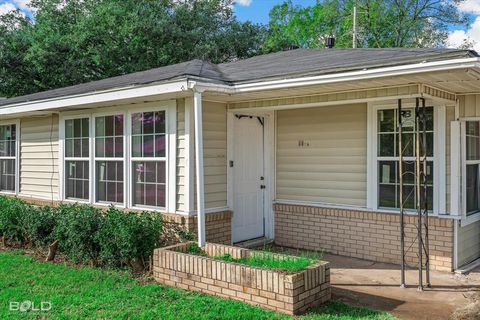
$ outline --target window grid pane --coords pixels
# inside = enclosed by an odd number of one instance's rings
[[[388,109],[386,110],[378,110],[377,115],[378,145],[377,155],[378,167],[378,206],[382,208],[399,208],[399,174],[398,170],[399,158],[399,154],[398,109]],[[415,108],[404,108],[402,115],[402,126],[403,130],[402,139],[402,143],[404,159],[404,187],[403,191],[404,207],[408,209],[414,209],[416,205],[415,182],[415,143],[416,135],[414,134],[415,128]],[[433,133],[433,107],[426,107],[427,156],[429,160],[427,166],[427,204],[430,211],[433,207],[433,161],[431,161],[433,156],[433,142],[434,138]]]
[[[123,161],[98,161],[96,164],[96,177],[97,181],[96,186],[96,202],[104,202],[121,204],[124,200],[124,188]]]
[[[154,157],[156,158],[165,157],[166,153],[165,120],[165,111],[158,111],[156,112],[150,112],[136,113],[132,115],[132,157],[142,158],[149,157]]]
[[[2,191],[15,192],[15,159],[0,159],[0,191]]]
[[[84,200],[89,200],[89,161],[66,161],[65,182],[65,190],[66,198]]]
[[[16,147],[17,129],[15,124],[9,124],[0,126],[0,191],[15,192],[16,188],[15,186],[16,176]]]
[[[165,182],[166,170],[165,161],[134,161],[132,167],[133,171],[132,176],[133,188],[133,204],[135,205],[157,207],[165,207],[165,199],[166,191]]]
[[[104,116],[95,118],[95,157],[119,158],[123,158],[123,136],[124,116],[120,114],[118,115]]]
[[[65,183],[65,198],[70,199],[88,201],[90,197],[89,176],[89,154],[90,156],[89,147],[90,127],[89,118],[65,119],[65,175],[64,179]],[[83,158],[82,160],[72,159],[70,158]]]
[[[0,157],[15,157],[16,155],[16,125],[12,124],[13,125],[6,125],[0,126]]]
[[[85,158],[89,157],[89,118],[80,118],[78,119],[70,119],[65,121],[65,157],[68,158],[74,157],[81,158]]]

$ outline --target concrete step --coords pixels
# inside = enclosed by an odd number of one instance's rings
[[[257,238],[244,241],[235,243],[234,246],[250,249],[255,249],[262,248],[274,242],[273,241],[272,239],[268,239],[264,237],[259,237],[261,238]]]

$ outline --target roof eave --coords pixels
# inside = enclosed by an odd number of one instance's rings
[[[37,111],[43,111],[78,106],[85,106],[98,103],[112,102],[127,99],[131,99],[154,96],[172,93],[177,93],[188,90],[187,87],[188,83],[186,78],[182,78],[158,83],[154,83],[146,85],[135,85],[101,91],[91,92],[76,95],[66,96],[48,99],[24,102],[2,106],[0,109],[0,115],[4,115]]]
[[[195,84],[190,83],[190,87],[194,87],[199,90],[219,92],[231,94],[247,93],[249,92],[280,89],[291,88],[349,81],[372,79],[386,77],[415,74],[428,72],[443,71],[473,68],[480,68],[480,57],[472,57],[470,58],[452,59],[403,65],[380,68],[367,69],[314,76],[299,76],[290,78],[276,79],[272,80],[268,79],[256,82],[238,83],[230,85],[214,84],[204,81],[196,81]]]

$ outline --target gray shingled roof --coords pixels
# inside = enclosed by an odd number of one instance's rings
[[[197,60],[148,70],[72,86],[1,100],[0,107],[18,103],[48,99],[118,88],[178,79],[201,78],[213,82],[229,85],[246,82],[263,81],[273,79],[327,74],[415,63],[473,57],[479,57],[475,51],[467,50],[445,49],[394,48],[376,49],[300,49],[269,54],[238,61],[216,65],[205,61]]]

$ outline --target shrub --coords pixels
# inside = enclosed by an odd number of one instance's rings
[[[45,246],[51,244],[55,240],[53,234],[57,221],[57,211],[55,208],[48,206],[45,206],[36,208],[33,207],[24,213],[25,215],[23,220],[25,229],[27,233],[32,244],[36,246]]]
[[[75,262],[86,262],[90,261],[97,262],[100,251],[100,247],[96,235],[100,227],[102,216],[101,211],[94,207],[87,205],[82,205],[78,204],[68,205],[63,204],[58,207],[57,222],[54,229],[53,235],[55,240],[59,240],[59,248],[67,257]]]
[[[23,244],[28,240],[28,234],[25,228],[24,218],[25,214],[34,210],[33,207],[22,200],[14,197],[0,196],[0,236],[5,238],[6,241],[19,242]]]
[[[160,214],[153,212],[144,212],[138,213],[121,211],[111,206],[103,218],[97,236],[97,240],[100,246],[100,257],[103,262],[109,265],[118,267],[127,264],[131,264],[134,259],[145,267],[145,263],[152,254],[155,247],[159,245],[160,238],[162,231],[162,222]]]

